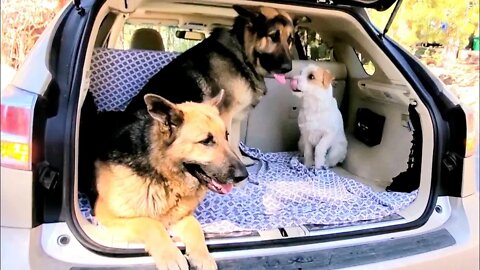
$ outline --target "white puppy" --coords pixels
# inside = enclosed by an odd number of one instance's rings
[[[301,134],[299,142],[299,148],[304,156],[304,163],[308,168],[315,164],[315,168],[333,167],[345,159],[347,152],[347,142],[343,126],[343,120],[332,92],[332,85],[333,75],[327,70],[322,69],[314,65],[309,65],[302,70],[300,75],[291,79],[291,86],[294,94],[302,98],[302,104],[299,111],[298,122]]]

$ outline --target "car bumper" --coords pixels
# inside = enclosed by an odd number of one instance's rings
[[[220,269],[366,269],[436,269],[479,269],[479,201],[478,192],[465,198],[451,198],[452,214],[449,220],[439,228],[419,234],[402,237],[395,234],[383,235],[381,240],[366,237],[359,243],[349,244],[349,239],[327,243],[330,248],[321,248],[315,249],[315,245],[310,245],[303,250],[301,246],[282,248],[214,253],[213,256],[217,259]],[[117,258],[101,256],[86,249],[74,238],[65,223],[45,224],[32,229],[1,227],[1,269],[70,269],[74,270],[87,269],[109,269],[114,266],[123,269],[154,269],[151,257]],[[62,244],[61,237],[69,238],[68,244]]]

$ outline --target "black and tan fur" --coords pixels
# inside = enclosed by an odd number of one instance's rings
[[[200,224],[192,215],[195,209],[207,192],[208,181],[214,179],[218,183],[226,184],[239,182],[248,176],[245,166],[233,152],[227,143],[225,126],[219,115],[218,106],[223,94],[222,90],[218,96],[203,103],[186,102],[176,105],[158,96],[151,94],[145,96],[146,109],[139,111],[108,140],[102,155],[96,162],[97,186],[98,196],[95,206],[96,217],[102,225],[113,233],[115,237],[130,242],[144,243],[145,248],[154,259],[158,269],[188,269],[187,261],[180,251],[173,243],[167,230],[186,244],[186,251],[190,264],[199,269],[216,269],[216,262],[209,254]]]
[[[215,29],[207,39],[183,53],[152,77],[140,93],[129,105],[126,111],[132,113],[142,108],[143,104],[142,97],[148,93],[158,94],[175,103],[181,103],[187,101],[201,102],[214,96],[222,89],[226,90],[224,98],[219,108],[221,116],[225,123],[230,134],[230,145],[237,155],[241,157],[238,146],[240,139],[240,123],[247,115],[251,108],[255,106],[266,92],[264,76],[270,73],[285,73],[291,70],[292,62],[290,50],[293,40],[294,25],[291,17],[285,12],[267,7],[247,7],[233,6],[238,15],[231,30],[223,29]]]

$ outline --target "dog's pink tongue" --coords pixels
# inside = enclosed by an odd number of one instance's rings
[[[273,74],[274,77],[277,81],[278,82],[281,84],[285,84],[286,83],[286,79],[284,74]]]
[[[224,184],[220,186],[222,186],[221,191],[222,189],[222,194],[226,194],[232,191],[233,189],[233,184],[229,183],[231,184]]]
[[[290,81],[290,85],[292,89],[293,90],[297,90],[298,84],[298,80],[296,79],[291,79]]]
[[[233,184],[231,183],[225,184],[221,184],[215,181],[211,181],[210,183],[214,186],[217,191],[222,194],[226,194],[232,191],[233,187]]]

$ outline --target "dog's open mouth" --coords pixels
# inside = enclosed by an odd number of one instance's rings
[[[292,78],[290,81],[290,86],[293,92],[303,92],[299,89],[298,88],[298,80],[296,78]]]
[[[277,82],[278,82],[281,84],[286,84],[287,79],[290,80],[290,85],[292,89],[293,92],[303,92],[297,87],[298,83],[297,79],[293,78],[287,77],[283,74],[273,74],[273,76]]]
[[[196,178],[201,182],[205,183],[210,190],[217,193],[222,194],[226,194],[232,191],[233,187],[233,183],[221,183],[214,178],[209,176],[201,167],[200,165],[196,164],[186,164],[188,163],[184,164],[184,165],[187,170],[190,174]]]

